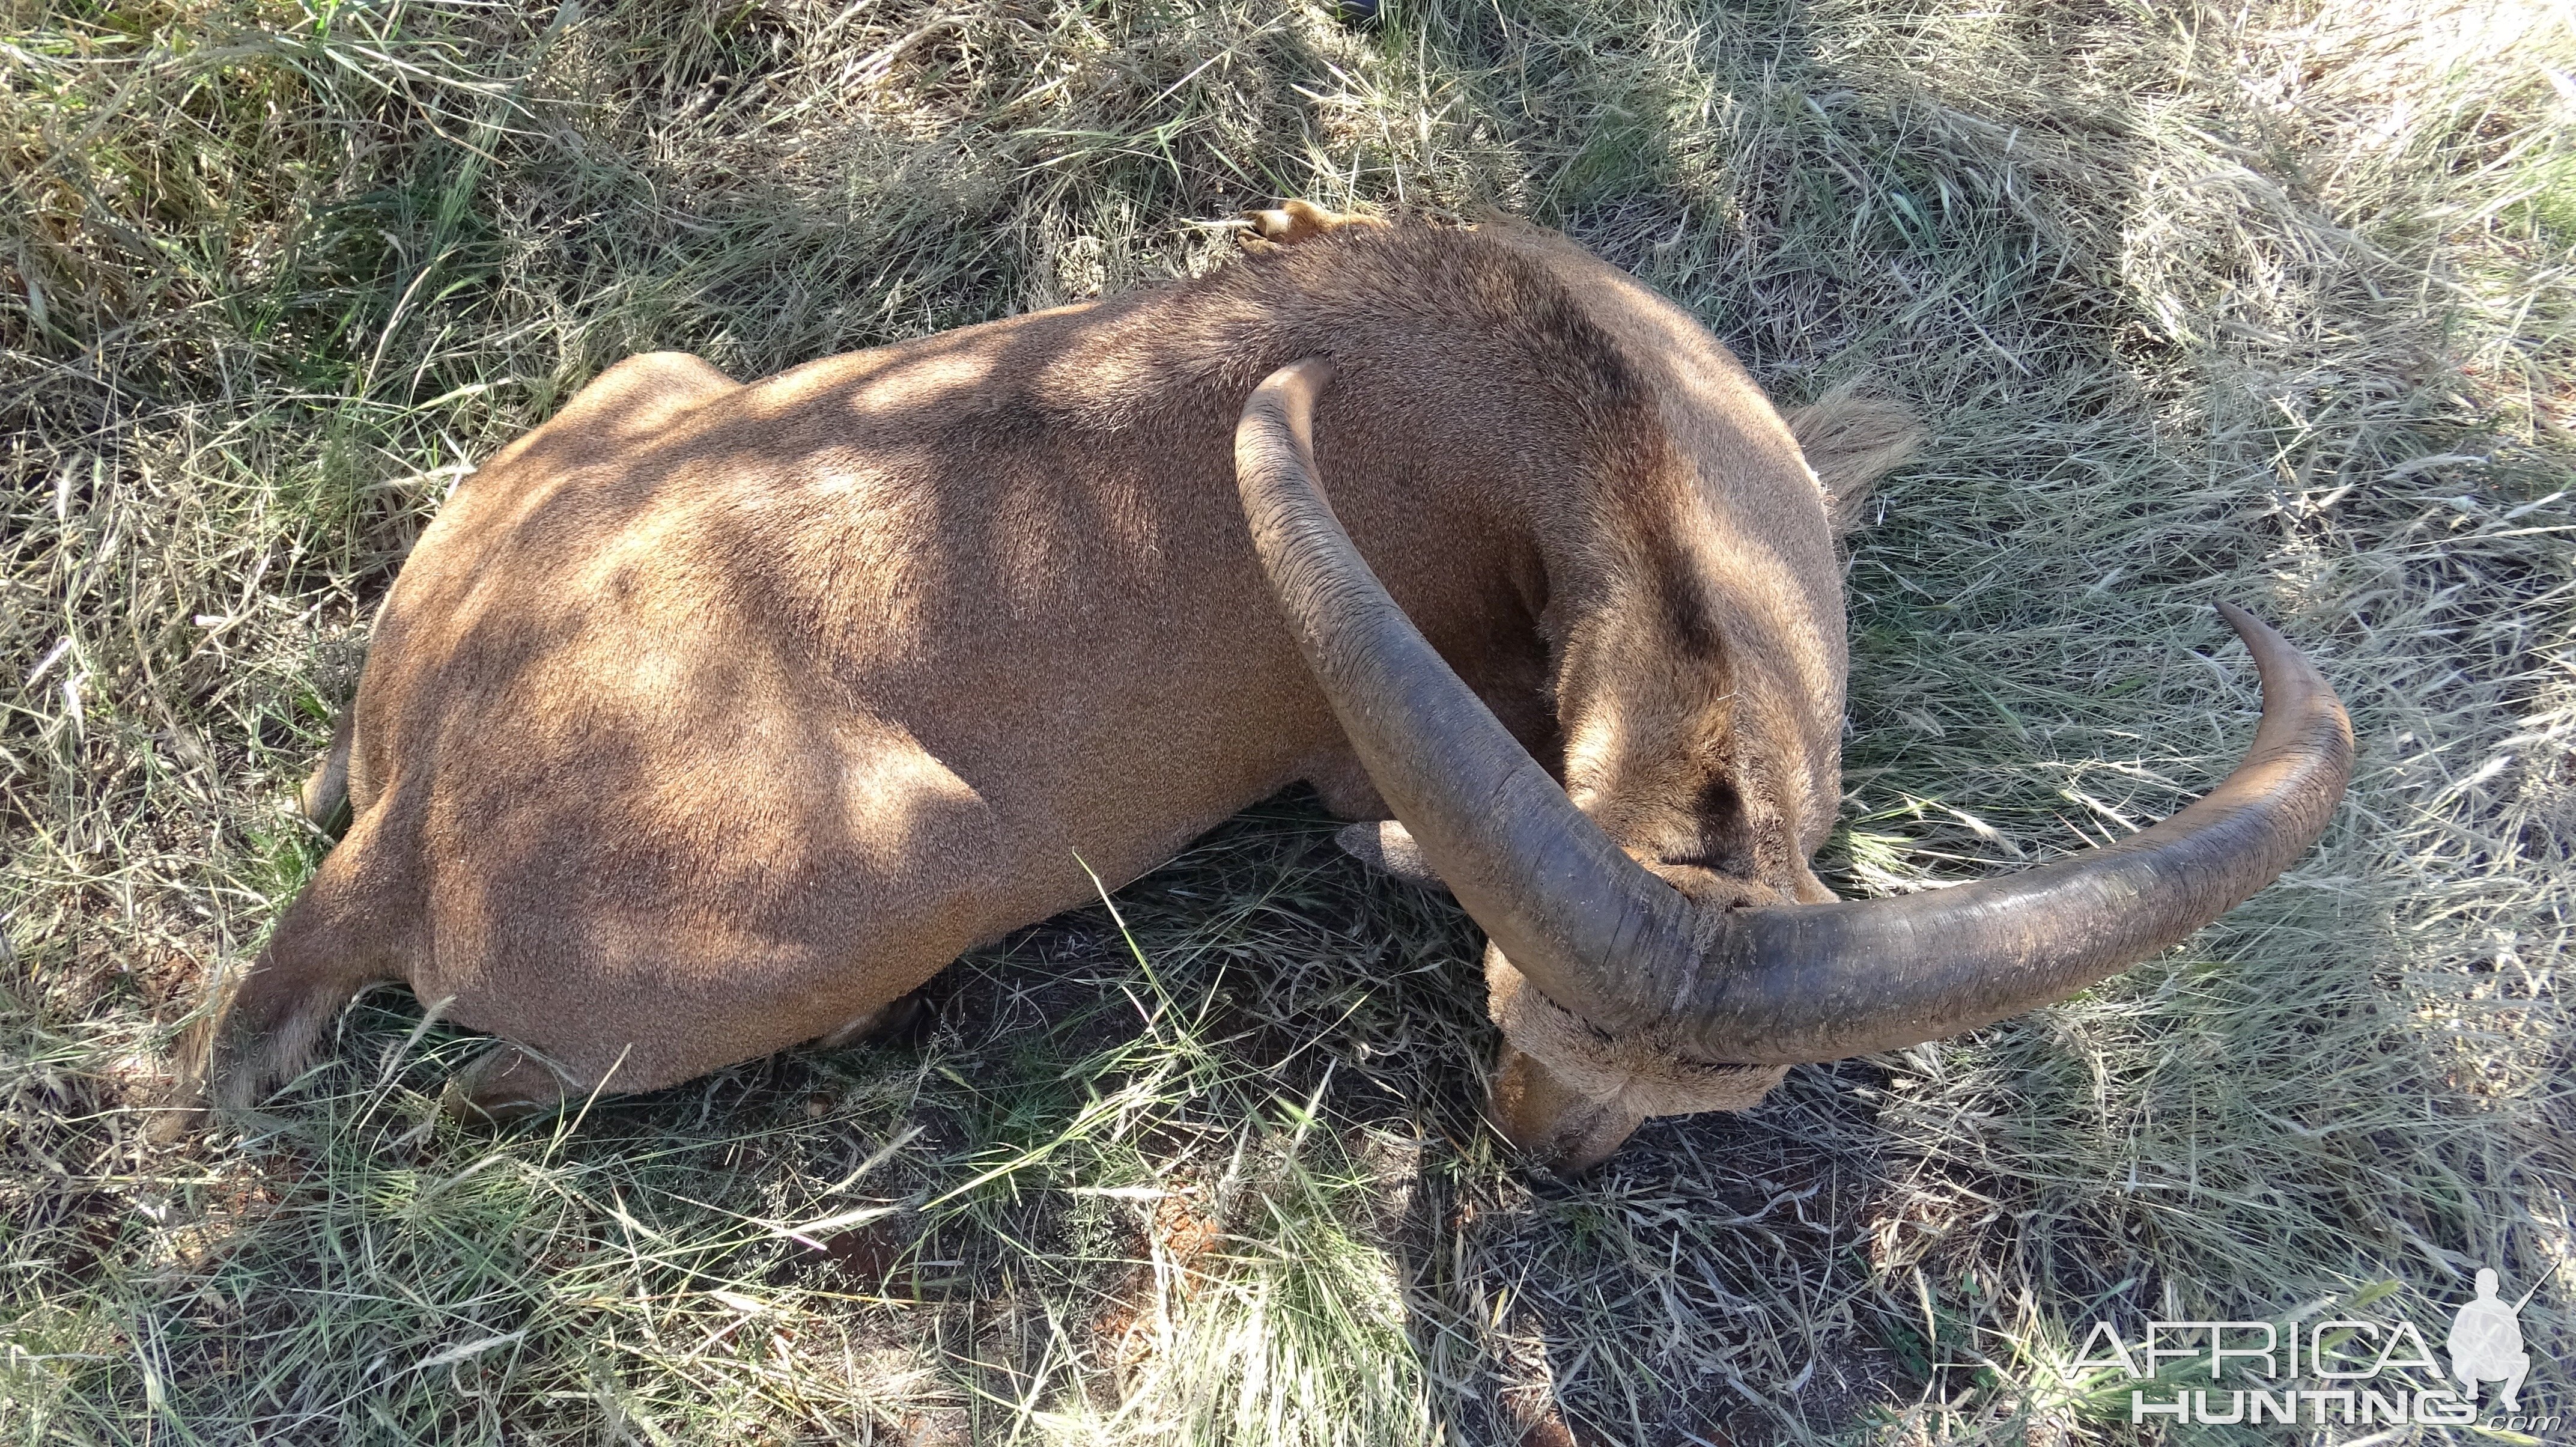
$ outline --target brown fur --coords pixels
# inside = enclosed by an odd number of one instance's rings
[[[1302,779],[1350,818],[1384,814],[1281,623],[1251,553],[1230,462],[1235,419],[1254,384],[1282,363],[1320,353],[1337,369],[1316,421],[1318,464],[1349,532],[1426,635],[1619,843],[1696,897],[1748,901],[1826,898],[1806,864],[1834,818],[1845,661],[1841,604],[1823,497],[1789,429],[1732,357],[1682,311],[1560,238],[1527,229],[1319,224],[1284,207],[1280,243],[1199,280],[817,362],[747,386],[675,353],[626,360],[464,482],[418,545],[385,604],[352,720],[344,777],[355,820],[209,1032],[214,1099],[246,1106],[297,1065],[329,1015],[366,982],[393,978],[511,1044],[459,1083],[468,1103],[504,1111],[559,1091],[652,1089],[804,1040],[848,1034],[972,946],[1093,897],[1086,864],[1114,886],[1151,868],[1231,812]]]

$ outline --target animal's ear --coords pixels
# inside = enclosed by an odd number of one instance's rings
[[[1397,820],[1351,824],[1337,832],[1336,842],[1342,849],[1370,866],[1373,870],[1413,884],[1436,889],[1447,888],[1405,826]]]
[[[1856,526],[1876,479],[1906,462],[1919,446],[1925,432],[1910,411],[1898,404],[1858,395],[1858,383],[1846,382],[1809,405],[1791,412],[1785,419],[1825,494],[1829,522],[1837,537]]]

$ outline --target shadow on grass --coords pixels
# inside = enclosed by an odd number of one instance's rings
[[[1909,1393],[1926,1365],[1903,1324],[1874,1319],[1864,1239],[1882,1190],[1865,1069],[1802,1071],[1760,1112],[1653,1122],[1606,1168],[1573,1183],[1533,1179],[1482,1130],[1475,1111],[1493,1033],[1482,1017],[1477,936],[1445,897],[1372,878],[1330,845],[1330,819],[1295,794],[1245,814],[1101,907],[1061,915],[952,966],[905,1033],[833,1051],[809,1047],[494,1135],[438,1123],[430,1113],[442,1076],[482,1042],[421,1019],[398,993],[375,996],[347,1015],[336,1050],[282,1107],[280,1133],[230,1165],[186,1289],[138,1299],[168,1373],[158,1390],[184,1415],[301,1431],[366,1422],[451,1434],[474,1422],[546,1436],[598,1418],[702,1424],[763,1363],[839,1350],[854,1366],[851,1411],[907,1442],[990,1442],[1046,1419],[1164,1419],[1214,1439],[1293,1424],[1310,1441],[1685,1442],[1847,1432]]]

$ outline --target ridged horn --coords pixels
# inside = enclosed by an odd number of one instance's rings
[[[1235,437],[1239,488],[1257,553],[1299,646],[1373,782],[1459,900],[1530,984],[1612,1034],[1668,1022],[1679,1027],[1704,1062],[1744,1064],[1813,1062],[1944,1037],[2063,998],[2189,935],[2276,877],[2322,833],[2351,773],[2351,732],[2340,702],[2313,666],[2259,620],[2225,603],[2220,611],[2251,649],[2263,681],[2264,711],[2252,749],[2227,780],[2187,810],[2122,842],[2003,878],[1893,899],[1735,910],[1700,910],[1613,845],[1448,668],[1381,587],[1335,518],[1315,472],[1312,411],[1332,368],[1313,357],[1274,372],[1249,399]]]
[[[2181,812],[2120,842],[2007,876],[1902,897],[1735,912],[1689,1012],[1691,1037],[1708,1058],[1750,1064],[1823,1060],[1943,1038],[2062,999],[2189,936],[2268,884],[2323,833],[2350,779],[2353,744],[2346,710],[2314,665],[2266,624],[2240,608],[2221,602],[2217,608],[2251,652],[2262,682],[2263,712],[2250,750],[2225,781]]]

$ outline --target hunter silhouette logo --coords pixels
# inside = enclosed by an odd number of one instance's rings
[[[2478,1399],[2482,1381],[2501,1381],[2503,1385],[2497,1406],[2508,1414],[2519,1410],[2518,1392],[2530,1368],[2530,1357],[2523,1347],[2518,1318],[2519,1309],[2530,1300],[2531,1292],[2509,1306],[2498,1298],[2499,1274],[2492,1269],[2479,1269],[2475,1279],[2476,1296],[2458,1311],[2447,1340],[2453,1375],[2463,1384],[2471,1401]]]

